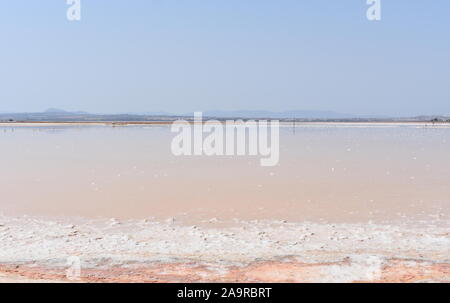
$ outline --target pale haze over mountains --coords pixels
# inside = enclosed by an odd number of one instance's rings
[[[365,118],[386,118],[383,116],[373,116],[350,114],[331,111],[305,110],[295,110],[275,112],[276,111],[252,110],[239,110],[234,111],[216,110],[209,110],[202,113],[204,117],[233,118],[233,117],[252,118],[290,119],[294,118],[299,119],[342,119]],[[112,114],[96,113],[91,113],[84,111],[67,111],[63,109],[55,108],[50,108],[42,112],[36,113],[4,113],[2,114],[21,115],[33,115],[33,114],[46,116],[83,115],[122,115],[145,116],[193,116],[195,112],[179,114],[161,111],[149,112],[129,112]]]
[[[303,120],[402,120],[427,121],[434,119],[438,119],[447,122],[450,118],[442,115],[402,116],[393,117],[387,116],[379,116],[361,115],[342,113],[331,111],[303,110],[297,110],[274,112],[275,111],[253,110],[229,111],[220,110],[202,111],[204,119],[212,118],[224,119],[231,118],[254,119],[269,119],[290,120],[294,119]],[[131,112],[110,114],[98,113],[91,113],[84,111],[68,111],[57,108],[50,108],[42,112],[16,113],[0,113],[0,121],[81,121],[142,121],[165,120],[175,120],[177,117],[190,118],[194,117],[194,112],[181,114],[177,114],[166,112]]]
[[[61,1],[0,1],[0,35],[8,43],[0,49],[0,112],[37,112],[50,107],[107,114],[122,113],[168,112],[180,115],[198,110],[217,112],[222,115],[242,115],[223,111],[243,111],[248,117],[267,113],[257,111],[281,112],[287,110],[296,111],[270,116],[339,117],[366,115],[408,116],[429,115],[450,115],[450,59],[449,19],[450,4],[449,0],[419,1],[401,0],[383,1],[383,16],[381,22],[369,22],[366,15],[368,6],[366,0],[346,1],[315,0],[311,1],[285,0],[281,3],[271,0],[249,1],[234,0],[220,1],[150,1],[146,0],[124,1],[83,1],[81,22],[69,22],[66,18],[67,3]]]

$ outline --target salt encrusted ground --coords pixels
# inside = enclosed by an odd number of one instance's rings
[[[54,221],[30,217],[12,217],[0,216],[0,282],[28,281],[66,281],[67,259],[72,256],[78,256],[81,261],[81,281],[90,282],[316,282],[420,282],[427,281],[450,282],[450,230],[448,225],[432,226],[357,224],[337,224],[293,223],[280,221],[250,222],[240,222],[227,227],[215,220],[198,226],[186,226],[172,220],[159,222],[149,220],[120,222],[114,219],[93,221],[73,220]]]

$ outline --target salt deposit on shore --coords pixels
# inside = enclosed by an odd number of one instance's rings
[[[54,221],[30,217],[11,217],[1,216],[0,221],[0,281],[41,280],[66,281],[67,259],[73,255],[81,259],[81,280],[88,282],[114,281],[177,282],[227,281],[256,282],[316,282],[393,281],[397,282],[440,281],[450,282],[450,235],[448,225],[419,227],[394,225],[293,223],[284,221],[240,222],[234,226],[224,227],[215,219],[202,226],[185,226],[171,220],[163,222],[148,220],[122,222],[118,220],[73,221]]]

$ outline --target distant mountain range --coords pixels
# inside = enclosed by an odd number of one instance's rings
[[[205,116],[211,117],[230,118],[236,117],[247,118],[262,118],[285,119],[347,119],[358,118],[357,115],[338,113],[333,111],[324,111],[302,110],[283,111],[281,112],[266,111],[258,110],[254,111],[250,110],[234,111],[219,111],[207,111],[202,114]]]
[[[299,110],[276,112],[272,111],[256,110],[222,111],[224,110],[209,110],[203,112],[203,117],[222,118],[262,118],[285,119],[291,119],[295,118],[304,119],[345,119],[358,118],[359,116],[351,114],[345,114],[332,111],[315,111]],[[159,112],[148,112],[138,113],[134,112],[125,114],[135,115],[156,116],[181,116],[186,117],[193,116],[195,112],[180,114],[175,114],[161,111]]]
[[[229,119],[233,118],[252,119],[273,119],[286,120],[313,121],[430,121],[434,119],[442,121],[449,121],[450,117],[440,116],[423,116],[407,118],[393,118],[381,116],[365,116],[327,111],[301,110],[284,111],[278,112],[258,110],[224,111],[217,110],[203,112],[203,118]],[[194,113],[188,113],[180,115],[163,112],[133,113],[117,114],[93,114],[83,111],[79,111],[71,112],[56,108],[50,108],[43,112],[39,113],[0,113],[0,121],[7,122],[21,121],[24,122],[40,122],[44,121],[53,122],[89,122],[116,121],[120,122],[125,121],[172,121],[180,118],[191,119]]]
[[[50,108],[46,110],[45,109],[44,113],[51,114],[70,114],[68,115],[75,114],[84,114],[88,115],[90,113],[83,111],[77,111],[71,112],[56,108]]]

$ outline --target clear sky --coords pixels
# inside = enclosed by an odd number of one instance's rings
[[[367,0],[82,0],[81,22],[69,22],[66,18],[67,0],[11,0],[0,2],[0,112],[42,111],[50,107],[103,113],[164,111],[178,113],[212,109],[229,110],[256,109],[277,111],[290,110],[331,110],[346,113],[400,115],[435,114],[450,114],[450,0],[382,0],[382,21],[370,23],[366,18]]]

